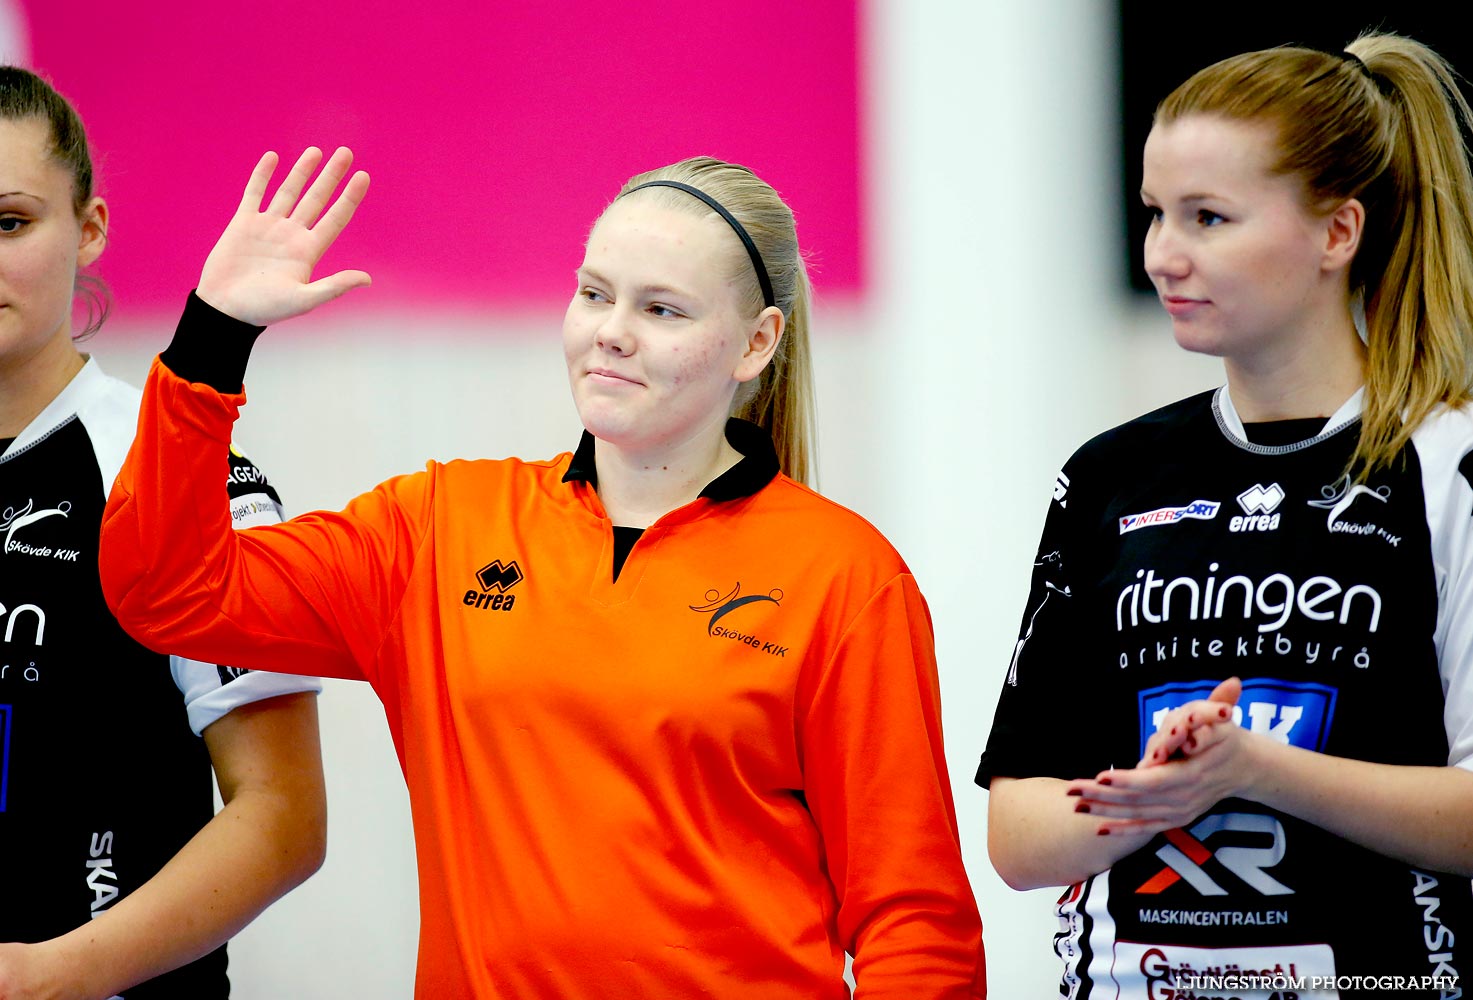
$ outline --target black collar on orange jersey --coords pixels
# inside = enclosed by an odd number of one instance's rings
[[[779,461],[769,433],[752,422],[731,418],[726,424],[725,433],[728,443],[743,456],[739,462],[705,486],[698,496],[716,501],[727,501],[753,495],[769,483],[780,471]],[[594,449],[594,437],[585,430],[562,482],[582,481],[596,489],[598,483]]]

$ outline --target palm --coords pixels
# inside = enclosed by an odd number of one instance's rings
[[[347,149],[338,148],[314,180],[311,176],[323,158],[320,149],[306,149],[263,209],[262,202],[278,161],[275,153],[266,153],[253,171],[238,208],[205,262],[197,292],[204,301],[235,318],[256,325],[266,325],[306,312],[371,280],[364,271],[346,270],[311,281],[313,268],[351,219],[368,188],[368,174],[356,171],[336,199],[331,196],[349,169],[353,157]]]

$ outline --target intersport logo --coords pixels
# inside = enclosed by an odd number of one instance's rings
[[[1220,502],[1200,500],[1178,507],[1165,507],[1143,513],[1126,515],[1119,517],[1119,530],[1121,535],[1148,527],[1177,524],[1185,519],[1212,520],[1216,517],[1221,506]]]

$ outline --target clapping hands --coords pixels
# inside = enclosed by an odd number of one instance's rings
[[[1140,762],[1134,768],[1105,771],[1093,778],[1068,782],[1065,793],[1077,799],[1075,810],[1101,818],[1098,834],[1127,833],[1158,833],[1188,824],[1221,800],[1241,793],[1255,775],[1252,741],[1258,738],[1235,723],[1233,709],[1241,693],[1241,682],[1235,676],[1220,683],[1206,699],[1188,703],[1167,714],[1157,732],[1150,737]]]

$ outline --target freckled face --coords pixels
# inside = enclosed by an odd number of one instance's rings
[[[583,425],[598,438],[624,448],[641,451],[668,448],[704,434],[719,434],[726,421],[738,383],[753,376],[741,370],[751,319],[744,319],[739,288],[727,279],[737,238],[720,219],[671,209],[636,194],[617,200],[593,228],[577,278],[579,286],[564,317],[563,338],[571,390]]]
[[[1324,264],[1326,243],[1324,219],[1308,211],[1300,178],[1271,172],[1277,135],[1268,125],[1195,114],[1153,129],[1145,145],[1142,199],[1154,215],[1145,243],[1146,269],[1172,321],[1176,340],[1185,349],[1245,360],[1281,346],[1324,318],[1326,310],[1346,311],[1346,293],[1329,294]]]
[[[77,267],[91,262],[100,254],[103,242],[97,225],[80,223],[74,210],[71,174],[49,154],[49,131],[43,120],[31,118],[18,120],[0,119],[0,366],[15,370],[56,340],[70,340],[71,313]]]

